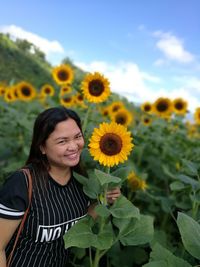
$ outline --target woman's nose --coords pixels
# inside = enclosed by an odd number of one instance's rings
[[[68,144],[67,149],[70,150],[76,150],[78,146],[76,142],[74,141],[70,141]]]

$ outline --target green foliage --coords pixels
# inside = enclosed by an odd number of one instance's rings
[[[189,216],[183,213],[178,213],[178,215],[177,222],[183,243],[187,251],[194,257],[198,259],[200,259],[200,225],[193,219]]]
[[[151,259],[149,263],[142,266],[145,267],[156,267],[160,266],[165,267],[170,267],[174,266],[179,267],[192,267],[192,265],[191,265],[184,260],[175,256],[168,250],[164,248],[164,247],[157,243],[153,246],[152,251],[150,255]]]
[[[83,125],[85,140],[85,147],[82,153],[82,164],[87,176],[74,173],[75,177],[83,186],[83,191],[94,201],[98,202],[95,210],[99,218],[95,220],[87,216],[72,227],[65,237],[66,246],[71,248],[73,258],[71,263],[73,267],[86,266],[125,267],[140,266],[151,267],[198,266],[199,260],[200,184],[200,127],[197,127],[197,136],[189,135],[184,118],[172,117],[170,121],[152,116],[153,122],[147,128],[141,121],[142,112],[138,106],[113,92],[108,100],[98,105],[85,102],[87,109],[79,106],[72,107],[79,115]],[[58,94],[51,98],[46,99],[45,103],[41,103],[36,100],[28,103],[20,101],[6,103],[1,96],[0,100],[0,184],[4,181],[7,175],[14,170],[23,166],[29,153],[33,123],[38,113],[46,108],[59,105]],[[128,127],[133,138],[134,148],[126,162],[112,168],[110,172],[91,157],[88,148],[88,143],[95,127],[102,122],[110,122],[110,118],[102,116],[101,108],[106,107],[114,101],[121,100],[134,116],[133,124]],[[11,84],[24,80],[28,81],[38,88],[46,82],[56,86],[51,76],[51,66],[46,60],[44,55],[39,49],[29,42],[22,40],[11,41],[9,36],[0,34],[0,82]],[[70,58],[64,58],[62,63],[71,65],[76,74],[72,85],[73,90],[72,95],[80,91],[80,85],[86,73],[74,65]],[[134,190],[127,180],[127,175],[132,171],[147,184],[146,190],[139,189]],[[122,195],[113,205],[108,205],[105,195],[106,191],[117,186],[121,187]],[[34,50],[34,54],[30,53],[30,49]]]
[[[42,111],[43,107],[37,102],[32,105],[27,105],[27,103],[19,103],[17,102],[12,105],[7,105],[2,101],[0,99],[0,123],[3,130],[0,134],[0,162],[1,174],[0,181],[2,182],[9,173],[23,166],[24,165],[29,152],[30,145],[33,125],[34,120],[39,111]]]
[[[36,54],[31,54],[29,50],[31,44],[26,41],[18,41],[15,43],[7,37],[0,33],[0,81],[5,81],[8,85],[12,79],[16,83],[24,80],[33,84],[37,89],[47,82],[55,86],[55,84],[51,76],[50,69],[51,71],[51,66],[45,59],[41,57],[39,50],[36,47]]]
[[[78,222],[69,230],[65,236],[65,244],[67,248],[74,246],[82,248],[91,248],[95,249],[95,257],[90,259],[92,263],[91,267],[95,267],[99,266],[99,262],[104,253],[118,242],[120,242],[123,246],[142,245],[150,242],[153,237],[153,218],[145,215],[141,215],[137,207],[135,207],[125,196],[121,196],[115,201],[113,205],[107,205],[105,200],[107,188],[109,188],[109,184],[117,183],[118,184],[121,179],[99,170],[95,169],[93,175],[93,179],[88,179],[80,175],[75,174],[76,179],[83,184],[85,192],[90,196],[93,194],[94,188],[93,180],[95,180],[96,186],[97,199],[100,201],[95,210],[98,216],[96,220],[88,216]],[[100,204],[101,200],[102,192],[104,197],[102,204]]]

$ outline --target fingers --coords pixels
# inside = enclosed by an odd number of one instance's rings
[[[121,194],[120,188],[115,188],[107,192],[106,196],[109,203],[114,203],[114,202]]]
[[[107,197],[118,197],[121,193],[120,188],[115,188],[109,191],[107,191]]]

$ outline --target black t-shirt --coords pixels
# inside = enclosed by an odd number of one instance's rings
[[[68,252],[64,247],[63,235],[80,219],[86,216],[89,203],[88,197],[83,193],[81,185],[72,176],[67,184],[63,186],[58,183],[49,176],[46,186],[39,179],[35,179],[33,188],[32,199],[29,213],[24,226],[14,253],[11,267],[66,267]],[[17,171],[7,179],[0,191],[0,217],[8,219],[17,219],[22,218],[28,205],[28,181],[24,174],[20,171]],[[5,249],[7,257],[12,249],[16,234],[16,232]]]

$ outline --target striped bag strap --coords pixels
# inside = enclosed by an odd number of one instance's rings
[[[30,208],[32,196],[32,178],[30,172],[30,170],[28,169],[21,169],[24,173],[28,179],[28,197],[29,201],[28,206],[25,212],[22,220],[19,227],[15,241],[11,252],[8,258],[7,263],[7,267],[9,267],[10,266],[14,251],[17,244],[18,240],[23,228],[26,218]]]

